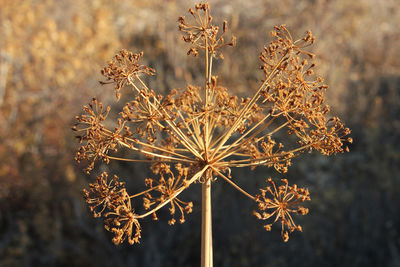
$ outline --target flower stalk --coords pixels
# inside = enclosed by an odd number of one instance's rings
[[[209,267],[213,266],[212,240],[212,212],[211,207],[212,209],[211,200],[211,178],[208,178],[202,185],[202,218],[201,241],[201,267]]]

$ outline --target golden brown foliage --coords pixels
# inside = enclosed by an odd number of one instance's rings
[[[0,176],[8,177],[9,183],[23,183],[24,174],[20,172],[19,159],[26,157],[32,157],[31,161],[22,164],[30,165],[34,169],[42,171],[43,165],[47,164],[46,158],[53,158],[58,152],[71,148],[66,144],[64,130],[71,123],[70,112],[80,106],[78,94],[72,92],[70,88],[75,88],[84,94],[88,92],[89,84],[93,83],[93,73],[96,69],[96,65],[106,60],[116,47],[120,46],[115,30],[110,22],[111,17],[103,14],[107,6],[106,1],[99,1],[102,7],[91,10],[91,14],[83,14],[78,10],[80,5],[67,7],[64,14],[67,22],[61,23],[54,12],[59,9],[55,1],[18,0],[14,1],[1,1],[0,17],[1,23],[0,32],[1,36],[0,45],[0,113],[0,139],[8,141],[0,144],[1,159],[3,163],[0,167]],[[68,162],[68,168],[72,170],[72,165]],[[88,60],[94,64],[87,64]]]

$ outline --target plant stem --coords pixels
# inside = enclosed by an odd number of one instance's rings
[[[202,221],[201,244],[201,267],[213,267],[212,239],[212,235],[211,206],[211,180],[208,176],[205,181],[202,185]]]

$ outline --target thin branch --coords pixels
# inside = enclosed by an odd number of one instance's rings
[[[212,159],[215,155],[215,154],[226,141],[230,138],[232,134],[237,128],[240,124],[245,115],[253,106],[258,99],[260,93],[268,83],[274,76],[275,75],[275,71],[279,68],[281,64],[288,57],[286,57],[288,53],[287,51],[286,54],[282,56],[280,60],[276,65],[269,75],[262,84],[252,98],[246,105],[242,110],[235,122],[233,126],[231,127],[217,147],[211,157]]]
[[[255,197],[254,197],[241,188],[237,185],[230,179],[223,174],[217,169],[212,166],[211,167],[212,169],[218,173],[218,175],[219,175],[226,181],[239,191],[248,197],[255,201]]]

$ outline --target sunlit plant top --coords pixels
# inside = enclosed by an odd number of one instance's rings
[[[149,178],[143,177],[147,190],[137,193],[128,193],[123,182],[116,176],[111,177],[106,173],[101,174],[84,192],[85,198],[95,217],[104,217],[106,229],[114,234],[113,242],[118,245],[126,240],[131,244],[138,243],[141,236],[141,219],[151,215],[156,221],[158,210],[168,205],[171,218],[167,223],[172,224],[185,222],[185,215],[192,212],[193,203],[180,198],[183,191],[198,183],[210,189],[213,182],[222,181],[233,187],[255,202],[257,209],[248,213],[265,222],[264,228],[270,232],[272,224],[278,224],[284,241],[288,241],[290,232],[303,229],[293,221],[293,214],[305,215],[309,210],[301,205],[310,199],[309,191],[283,179],[278,184],[268,177],[266,187],[260,189],[258,193],[252,194],[235,184],[235,177],[231,176],[231,168],[247,168],[251,170],[260,166],[272,167],[281,173],[287,172],[293,158],[315,149],[326,156],[347,151],[344,142],[353,142],[348,136],[350,132],[337,117],[329,117],[329,107],[325,103],[324,93],[327,88],[322,78],[315,75],[314,55],[307,50],[314,42],[314,36],[308,30],[303,38],[294,40],[284,25],[276,26],[271,33],[273,40],[265,46],[260,56],[264,78],[249,98],[240,98],[218,82],[218,77],[212,74],[213,60],[223,59],[222,49],[228,46],[235,46],[236,38],[224,38],[228,30],[227,21],[220,27],[214,26],[208,3],[200,3],[189,9],[190,19],[179,17],[179,29],[183,34],[183,40],[190,45],[188,55],[204,59],[204,85],[188,85],[183,89],[175,89],[164,95],[148,87],[141,77],[155,74],[155,70],[140,63],[143,53],[134,53],[122,49],[102,71],[106,79],[103,83],[113,83],[118,100],[123,87],[130,87],[132,95],[120,113],[114,129],[108,129],[104,124],[111,109],[94,98],[84,109],[84,113],[77,117],[77,124],[72,128],[79,133],[80,148],[76,156],[76,161],[88,161],[87,173],[94,168],[97,161],[147,162],[155,177]],[[131,151],[131,157],[120,158],[115,152],[123,148]],[[132,207],[141,201],[145,212],[139,213]],[[203,200],[210,197],[203,190]],[[203,224],[211,223],[211,219],[204,219]],[[141,178],[135,173],[134,179]],[[203,215],[208,213],[203,208]]]

